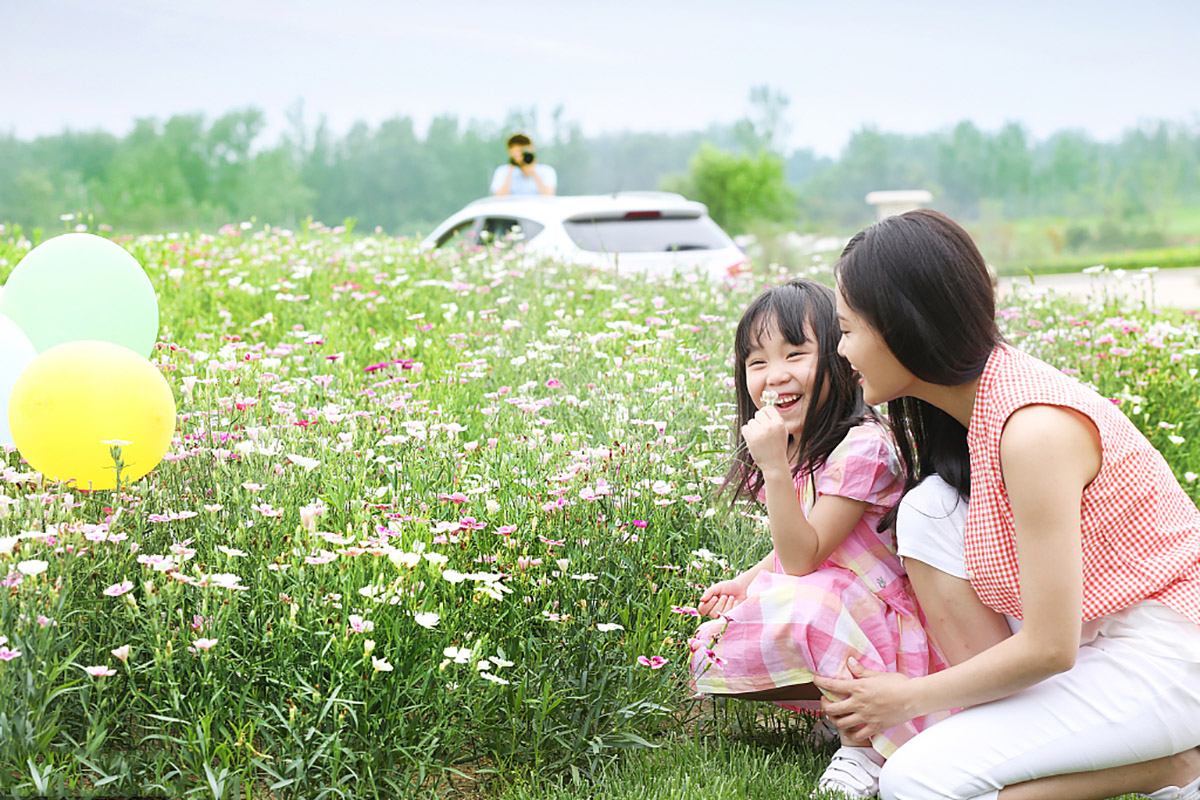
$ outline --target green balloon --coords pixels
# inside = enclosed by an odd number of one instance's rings
[[[0,295],[0,312],[17,324],[40,353],[62,343],[83,340],[97,340],[120,344],[148,358],[158,337],[159,317],[157,300],[153,286],[138,261],[122,247],[102,237],[85,233],[69,233],[47,240],[33,249],[16,265]]]

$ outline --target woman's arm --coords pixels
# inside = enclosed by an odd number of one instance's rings
[[[1083,490],[1097,475],[1102,460],[1099,434],[1091,420],[1072,410],[1049,406],[1027,406],[1012,414],[1001,436],[1001,467],[1015,523],[1024,623],[1021,631],[963,662],[940,673],[911,680],[896,674],[876,675],[854,667],[851,672],[865,677],[854,680],[816,679],[817,686],[847,698],[828,705],[828,711],[845,731],[864,726],[858,734],[871,735],[909,719],[936,711],[967,707],[1005,697],[1072,667],[1078,651],[1082,613],[1081,498]]]

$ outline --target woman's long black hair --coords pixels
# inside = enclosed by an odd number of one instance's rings
[[[737,411],[733,434],[734,456],[721,489],[733,488],[732,500],[745,496],[757,497],[765,479],[746,448],[740,429],[757,413],[757,407],[747,388],[746,359],[770,328],[775,327],[791,345],[800,346],[813,337],[817,354],[817,366],[793,472],[802,474],[809,479],[853,427],[870,418],[878,418],[863,400],[861,388],[850,365],[836,353],[840,332],[834,292],[826,287],[809,279],[794,279],[783,285],[766,289],[746,309],[736,330],[734,375]]]
[[[886,345],[905,368],[923,381],[946,386],[962,385],[980,376],[992,351],[1002,340],[996,325],[993,284],[986,263],[966,231],[940,212],[922,209],[887,218],[857,233],[847,244],[835,268],[840,292],[848,307],[878,331]],[[906,472],[906,492],[929,475],[937,473],[966,500],[970,493],[970,470],[965,427],[943,410],[915,397],[902,397],[888,401],[888,416]],[[895,508],[884,521],[894,521]]]

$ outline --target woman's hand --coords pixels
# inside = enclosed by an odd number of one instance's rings
[[[783,419],[778,410],[773,406],[763,406],[741,429],[742,436],[759,470],[766,472],[776,469],[788,469],[787,455],[789,434]]]
[[[702,596],[697,609],[702,616],[707,615],[715,617],[726,613],[746,599],[746,593],[749,583],[747,571],[732,579],[719,582],[709,587]]]
[[[816,687],[843,699],[832,701],[825,697],[822,701],[823,709],[838,728],[854,740],[865,741],[885,730],[907,721],[918,715],[912,711],[910,678],[897,673],[878,673],[867,669],[852,657],[847,663],[853,679],[839,679],[814,677]]]

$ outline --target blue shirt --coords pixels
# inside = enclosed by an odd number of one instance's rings
[[[517,168],[512,168],[511,195],[535,195],[539,194],[538,186],[532,177],[527,177]],[[557,178],[555,169],[548,165],[538,163],[533,165],[533,168],[544,183],[552,189],[556,189]],[[491,182],[490,193],[495,194],[503,184],[511,166],[506,164],[496,168]]]

